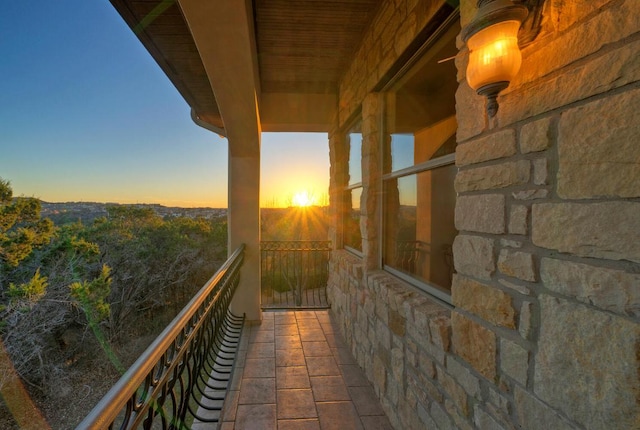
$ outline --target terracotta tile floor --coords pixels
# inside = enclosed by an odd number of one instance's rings
[[[242,430],[337,429],[341,430],[360,429],[392,429],[369,383],[346,347],[338,331],[333,327],[327,310],[317,311],[281,311],[264,313],[262,325],[245,326],[233,378],[223,411],[222,430]]]

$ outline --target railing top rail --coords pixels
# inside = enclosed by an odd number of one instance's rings
[[[166,351],[183,331],[199,308],[219,282],[242,254],[246,245],[242,244],[227,260],[155,340],[150,345],[78,426],[77,429],[107,428],[117,417],[122,407],[133,395],[156,365]]]

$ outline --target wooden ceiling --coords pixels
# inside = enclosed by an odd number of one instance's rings
[[[383,0],[253,0],[253,15],[260,89],[261,95],[270,93],[287,94],[337,94],[338,84],[379,5]],[[111,0],[111,2],[201,120],[222,129],[224,125],[202,61],[179,6],[177,0]]]

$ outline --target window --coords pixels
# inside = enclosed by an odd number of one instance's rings
[[[452,17],[423,48],[406,71],[387,88],[384,95],[384,110],[385,137],[382,144],[383,156],[383,184],[384,194],[382,215],[384,234],[382,257],[386,269],[445,301],[450,302],[450,290],[453,271],[452,244],[457,232],[454,225],[454,214],[456,195],[454,188],[456,169],[454,164],[456,140],[455,93],[457,86],[455,65],[451,58],[457,54],[455,39],[460,30],[458,19]]]
[[[360,204],[363,187],[362,186],[361,160],[362,142],[361,125],[358,123],[350,128],[347,137],[347,144],[349,157],[348,170],[349,175],[348,184],[345,191],[345,215],[343,233],[343,242],[345,247],[358,252],[362,252],[362,239],[360,227]]]

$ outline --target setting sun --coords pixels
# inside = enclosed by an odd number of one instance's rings
[[[293,206],[302,207],[307,207],[313,205],[315,202],[315,198],[306,191],[302,191],[296,193],[293,197],[292,202]]]

